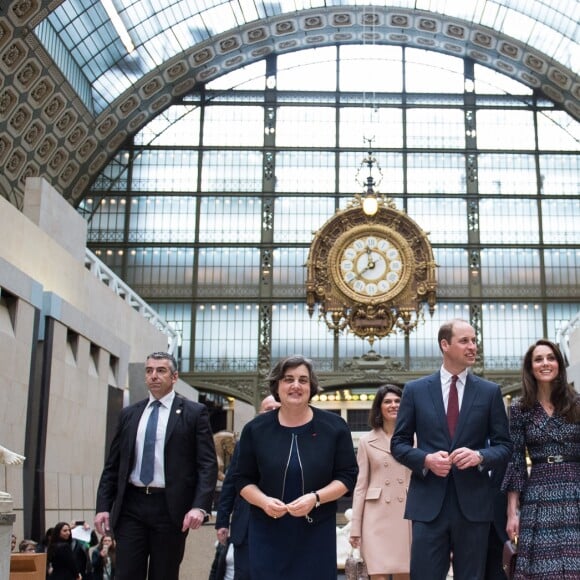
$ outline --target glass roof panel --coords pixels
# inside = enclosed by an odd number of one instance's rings
[[[128,54],[100,0],[65,0],[46,17],[92,86],[95,111],[100,112],[132,84],[166,60],[195,45],[223,32],[262,18],[275,16],[285,13],[295,15],[297,11],[320,7],[328,7],[360,5],[359,0],[170,0],[156,3],[139,0],[112,0],[135,46],[135,52]],[[430,11],[494,29],[536,49],[578,73],[580,62],[579,38],[580,2],[573,0],[466,0],[457,3],[445,0],[370,0],[369,5]]]

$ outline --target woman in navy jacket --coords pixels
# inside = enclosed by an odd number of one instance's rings
[[[249,541],[251,576],[253,580],[270,580],[275,577],[290,580],[336,580],[336,520],[337,500],[354,489],[358,470],[350,430],[342,418],[332,413],[311,407],[308,403],[318,391],[318,382],[311,361],[300,355],[294,355],[280,361],[272,370],[269,377],[270,392],[282,404],[279,409],[256,417],[244,428],[239,442],[240,452],[236,477],[236,485],[241,494],[251,505]]]

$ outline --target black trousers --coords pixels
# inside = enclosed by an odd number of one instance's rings
[[[480,580],[484,578],[490,522],[471,522],[463,516],[457,499],[455,487],[452,477],[448,483],[446,495],[440,514],[431,522],[412,521],[411,580],[446,580],[451,558],[453,567],[454,580]]]
[[[187,532],[182,532],[171,520],[167,511],[164,492],[146,495],[129,486],[125,495],[124,501],[114,533],[117,545],[115,579],[120,580],[179,580],[179,569],[184,554]]]

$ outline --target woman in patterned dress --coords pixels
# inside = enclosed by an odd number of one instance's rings
[[[518,555],[514,580],[580,580],[580,397],[567,382],[564,360],[557,346],[548,340],[541,339],[531,346],[524,357],[522,373],[522,396],[510,405],[510,427],[514,448],[513,456],[508,466],[502,487],[508,494],[507,521],[506,531],[510,538],[518,537]],[[529,474],[526,463],[526,451],[533,465]]]

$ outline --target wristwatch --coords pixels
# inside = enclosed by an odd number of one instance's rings
[[[321,501],[318,492],[311,492],[315,495],[316,501],[315,506],[313,507],[317,508],[321,505]]]
[[[483,464],[484,458],[482,454],[478,449],[476,452],[480,460],[480,465]]]

